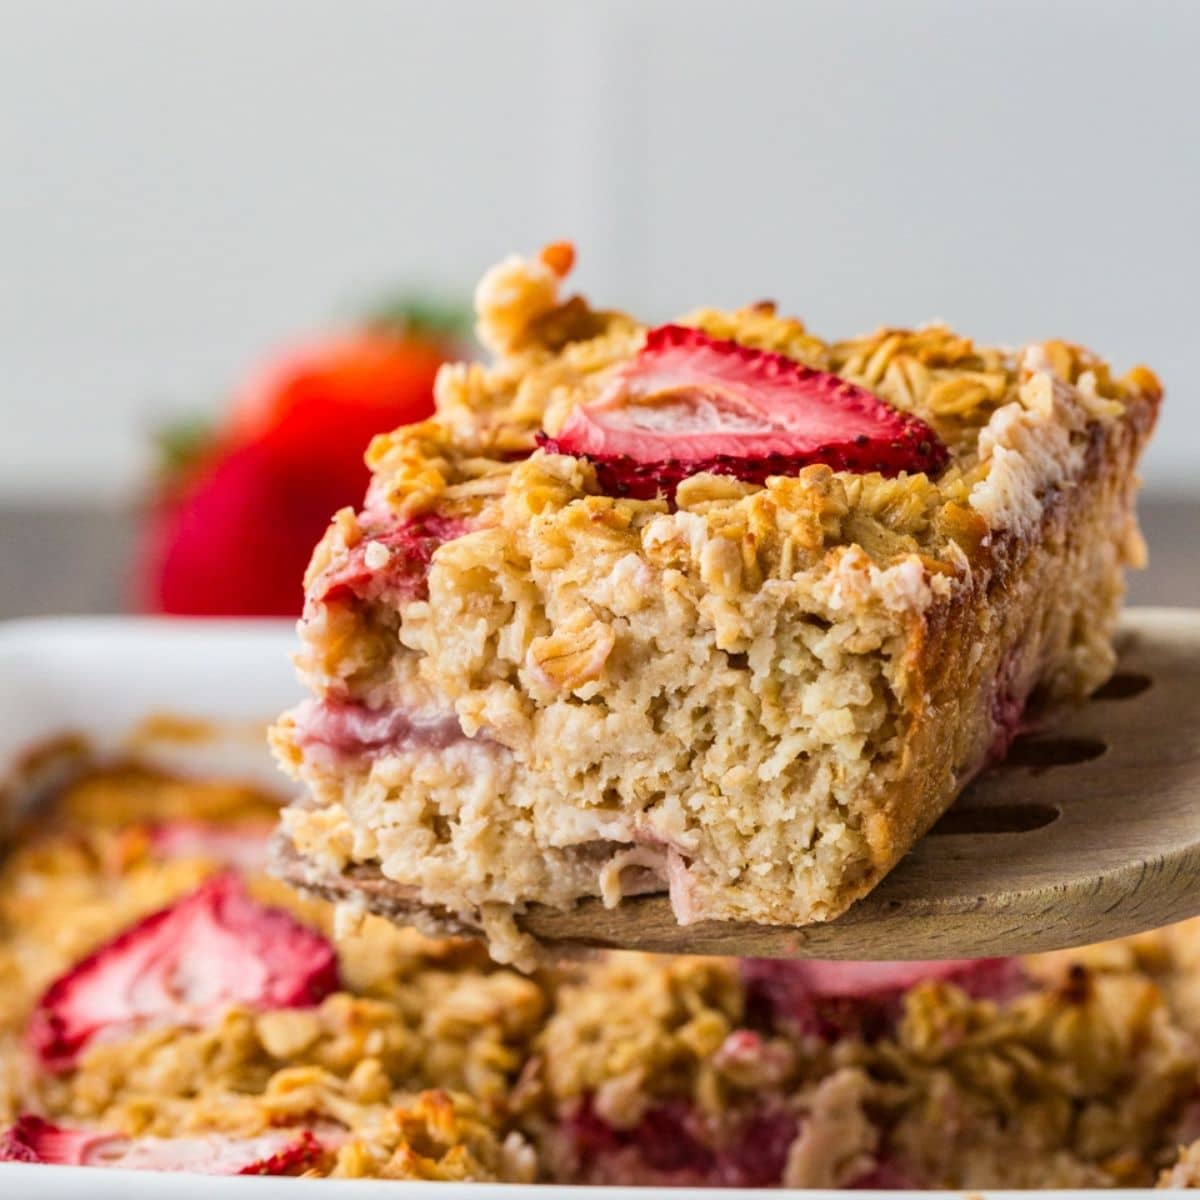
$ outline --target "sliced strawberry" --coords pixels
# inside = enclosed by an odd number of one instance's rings
[[[934,980],[954,983],[980,998],[995,990],[1001,976],[1006,977],[1007,971],[996,973],[998,964],[1013,964],[1012,959],[965,959],[954,960],[853,962],[848,961],[803,960],[790,964],[795,974],[813,994],[821,998],[854,999],[864,1000],[905,991],[924,981]]]
[[[0,1162],[72,1162],[73,1146],[69,1144],[49,1145],[51,1138],[68,1133],[35,1116],[23,1115],[8,1129],[0,1135]],[[39,1141],[44,1136],[46,1144],[45,1154],[39,1152]]]
[[[328,698],[319,700],[312,697],[293,710],[298,743],[308,753],[334,761],[345,759],[360,761],[408,748],[425,748],[441,750],[465,739],[461,724],[453,713],[431,717],[416,716],[401,707],[370,708],[357,702]]]
[[[266,1142],[268,1134],[259,1139],[260,1150],[269,1150],[269,1154],[238,1168],[237,1175],[282,1175],[295,1173],[299,1168],[312,1164],[324,1151],[322,1144],[311,1132],[305,1130],[277,1150],[261,1144]]]
[[[806,465],[822,462],[837,470],[880,473],[937,472],[948,462],[948,450],[924,421],[896,410],[871,393],[832,374],[810,368],[779,354],[756,350],[683,326],[667,325],[649,331],[642,352],[617,370],[598,400],[572,410],[558,436],[539,435],[539,444],[553,452],[586,457],[595,464],[600,485],[607,493],[647,498],[661,491],[671,494],[680,480],[702,471],[728,474],[759,484],[772,475],[793,475]]]
[[[684,1100],[665,1100],[647,1109],[633,1127],[619,1130],[601,1117],[588,1097],[566,1114],[560,1127],[573,1161],[572,1171],[580,1182],[599,1184],[755,1188],[779,1185],[790,1148],[799,1130],[795,1115],[768,1102],[741,1112],[729,1111],[719,1123]]]
[[[151,853],[156,858],[166,860],[189,858],[205,858],[247,872],[261,872],[266,868],[268,843],[274,826],[266,823],[247,823],[233,824],[192,820],[176,820],[151,826],[148,832]]]
[[[22,1115],[0,1138],[0,1161],[21,1161],[65,1165],[83,1165],[92,1151],[105,1143],[125,1140],[111,1134],[82,1129],[70,1129],[57,1126],[36,1115]]]
[[[324,1152],[321,1144],[310,1131],[281,1130],[242,1140],[217,1135],[180,1138],[131,1138],[101,1131],[59,1127],[37,1116],[24,1115],[0,1137],[0,1161],[184,1172],[217,1175],[286,1175],[312,1163]]]
[[[1018,960],[1010,958],[893,962],[844,962],[813,960],[744,959],[740,965],[747,992],[747,1005],[752,1020],[834,1040],[847,1035],[872,1039],[887,1034],[901,1014],[904,993],[924,981],[937,981],[955,985],[975,999],[1008,1000],[1024,989],[1026,981]]]
[[[467,532],[469,525],[461,519],[426,514],[413,519],[373,530],[368,523],[362,540],[328,566],[310,592],[319,603],[351,596],[371,600],[387,597],[393,600],[424,599],[427,595],[427,571],[433,555],[439,546]],[[380,555],[381,566],[370,566],[368,552],[371,546],[379,546],[387,555]]]
[[[263,1010],[316,1004],[338,986],[336,956],[331,944],[282,909],[261,905],[250,897],[236,874],[224,871],[176,903],[145,918],[93,952],[48,987],[32,1014],[26,1039],[48,1069],[58,1071],[70,1069],[85,1046],[96,1036],[129,1033],[156,1023],[200,1027],[234,1004]]]

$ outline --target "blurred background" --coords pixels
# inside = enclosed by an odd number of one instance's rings
[[[150,541],[223,523],[243,554],[270,554],[280,535],[243,515],[299,486],[317,467],[277,449],[280,414],[315,403],[322,418],[374,405],[375,417],[418,414],[435,361],[465,344],[453,310],[485,267],[507,252],[570,237],[580,253],[575,282],[595,298],[657,320],[703,302],[734,305],[770,295],[826,336],[941,317],[982,339],[1014,342],[1056,336],[1087,343],[1123,368],[1144,360],[1163,376],[1169,401],[1146,467],[1144,514],[1155,565],[1133,587],[1138,601],[1200,604],[1200,574],[1192,544],[1200,530],[1200,411],[1191,361],[1200,263],[1200,5],[1186,0],[738,0],[737,4],[682,0],[386,0],[0,0],[0,614],[110,610],[190,591],[199,571],[215,607],[227,593],[218,538],[211,558],[149,583],[132,564]],[[378,300],[400,294],[406,303],[383,324],[365,320]]]

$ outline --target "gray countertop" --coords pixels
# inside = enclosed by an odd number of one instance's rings
[[[130,569],[137,519],[130,509],[77,505],[25,507],[0,505],[0,618],[39,614],[123,612],[130,604]],[[1130,604],[1200,606],[1200,502],[1148,500],[1141,505],[1142,523],[1151,552],[1150,568],[1131,577]]]

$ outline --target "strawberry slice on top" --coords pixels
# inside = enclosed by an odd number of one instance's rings
[[[147,1137],[132,1139],[110,1132],[58,1126],[36,1115],[23,1115],[0,1138],[0,1161],[166,1171],[182,1171],[214,1175],[291,1175],[319,1160],[325,1148],[309,1130],[272,1130],[253,1138],[232,1138],[218,1134],[176,1138]]]
[[[56,1072],[71,1069],[83,1049],[96,1037],[130,1033],[154,1025],[203,1026],[235,1004],[261,1010],[314,1005],[339,986],[335,950],[323,936],[298,922],[283,909],[261,905],[250,897],[236,873],[226,871],[214,876],[177,902],[142,919],[80,961],[48,987],[35,1008],[27,1030],[26,1039],[45,1067]]]
[[[859,386],[776,353],[761,351],[684,326],[666,325],[650,330],[640,353],[616,371],[596,401],[573,409],[557,436],[539,435],[539,444],[552,452],[587,457],[595,466],[601,487],[610,494],[649,498],[662,491],[670,495],[681,480],[703,471],[733,475],[747,482],[762,483],[771,475],[796,474],[802,467],[820,462],[838,470],[895,475],[903,471],[935,473],[946,465],[950,454],[932,429],[917,417],[897,410]]]

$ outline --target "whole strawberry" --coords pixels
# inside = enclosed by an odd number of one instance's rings
[[[360,502],[368,480],[363,454],[373,435],[431,415],[433,380],[441,363],[461,353],[461,322],[455,313],[408,304],[388,311],[365,329],[310,342],[273,360],[236,395],[230,417],[215,435],[175,448],[186,452],[167,476],[147,517],[140,552],[137,604],[147,611],[183,615],[297,616],[302,604],[301,580],[310,554],[336,509]]]

